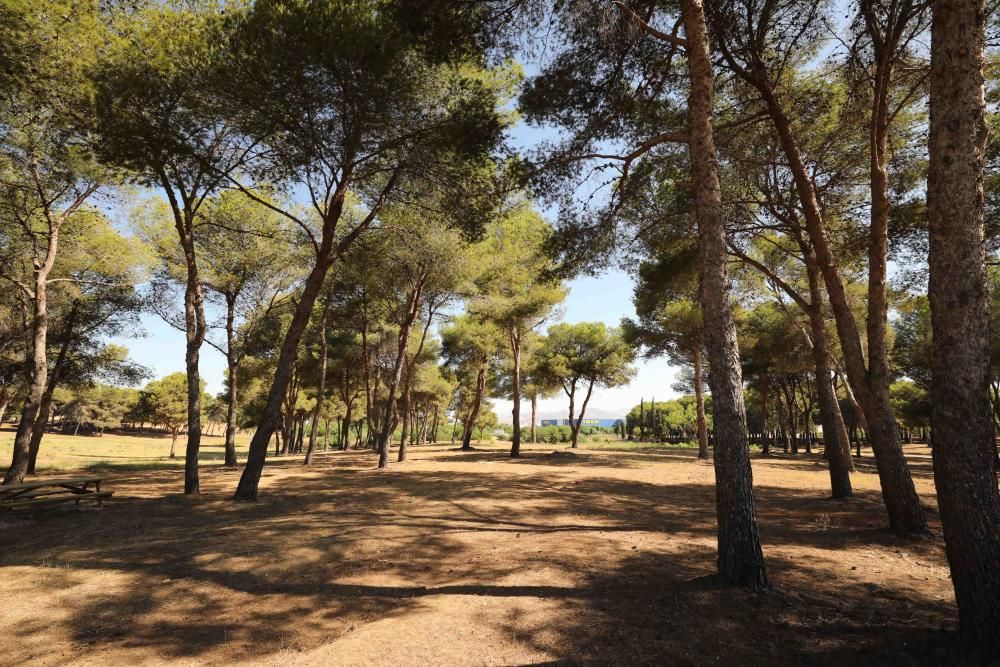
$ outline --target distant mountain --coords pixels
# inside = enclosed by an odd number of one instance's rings
[[[598,408],[592,408],[588,406],[585,417],[595,419],[624,419],[624,414]],[[564,419],[568,418],[568,404],[564,410],[551,410],[539,411],[537,415],[537,421],[540,422],[544,419]],[[530,408],[525,404],[522,408],[521,419],[522,425],[528,425],[530,422]],[[512,418],[508,408],[498,415],[499,421],[504,424],[511,424]]]
[[[613,411],[605,410],[598,408],[592,408],[588,406],[585,417],[596,419],[622,419],[624,415]],[[538,417],[539,421],[543,419],[564,419],[568,417],[568,405],[565,410],[559,411],[550,411],[539,412]]]

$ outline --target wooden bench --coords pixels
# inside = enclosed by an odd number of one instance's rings
[[[55,506],[72,501],[76,506],[83,500],[94,500],[99,507],[103,505],[103,501],[114,494],[110,491],[101,491],[102,477],[77,477],[72,478],[48,479],[0,486],[0,511],[29,508],[36,508],[40,509],[51,506]]]

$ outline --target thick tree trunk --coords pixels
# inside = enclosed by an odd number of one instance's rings
[[[708,447],[708,437],[703,388],[702,352],[700,345],[693,350],[694,370],[694,382],[696,403],[697,421],[697,434],[699,447],[698,454],[699,459],[706,460],[709,458]]]
[[[462,450],[472,450],[471,441],[475,420],[477,419],[485,389],[486,379],[486,366],[484,362],[480,367],[477,376],[477,383],[472,408],[469,414],[468,419],[463,432]]]
[[[78,303],[74,302],[66,319],[64,337],[48,380],[39,407],[39,411],[32,430],[29,448],[29,458],[26,474],[34,475],[41,442],[48,424],[53,394],[58,384],[71,345],[73,341],[73,330],[76,318]]]
[[[806,225],[828,293],[844,355],[847,373],[856,395],[864,410],[869,426],[869,437],[875,457],[891,528],[901,533],[926,534],[928,530],[925,517],[903,454],[889,400],[887,375],[876,368],[867,368],[860,334],[834,254],[828,242],[821,210],[811,178],[802,158],[791,124],[772,91],[763,91],[786,156],[789,162],[806,221]]]
[[[247,462],[236,490],[235,497],[241,499],[256,499],[260,477],[265,463],[268,443],[279,424],[283,398],[291,378],[301,338],[309,321],[315,301],[321,289],[329,266],[333,258],[328,261],[317,262],[307,279],[281,347],[274,378],[268,393],[260,424],[251,442]]]
[[[27,471],[30,457],[30,444],[32,431],[40,410],[47,382],[48,367],[46,354],[47,336],[47,279],[48,271],[36,270],[35,291],[33,302],[34,312],[32,331],[30,371],[28,392],[21,414],[21,419],[14,438],[12,462],[3,480],[3,484],[21,483]]]
[[[991,659],[1000,654],[1000,493],[993,464],[993,433],[989,402],[989,369],[990,347],[987,280],[985,265],[983,175],[987,138],[983,75],[986,8],[981,0],[954,0],[934,3],[931,47],[928,205],[930,224],[930,279],[929,296],[932,318],[933,353],[931,398],[934,475],[946,548],[963,632]]]
[[[513,405],[512,410],[512,444],[510,456],[515,458],[519,457],[521,440],[520,427],[521,389],[520,385],[521,381],[521,336],[516,327],[512,327],[510,334],[510,341],[513,361],[512,396]]]
[[[682,12],[688,51],[688,62],[691,84],[688,100],[688,129],[691,158],[691,179],[695,185],[695,212],[698,228],[700,263],[700,289],[711,371],[709,381],[713,399],[714,452],[718,530],[718,571],[721,581],[728,585],[756,588],[766,588],[767,581],[758,532],[748,447],[740,361],[729,291],[726,235],[713,133],[714,77],[702,0],[682,0]]]
[[[723,56],[738,75],[759,91],[772,120],[788,164],[806,223],[806,229],[815,252],[834,316],[849,380],[868,417],[870,438],[875,456],[890,525],[896,532],[925,535],[928,531],[926,520],[903,454],[888,401],[888,379],[881,362],[876,344],[875,366],[870,368],[866,363],[861,334],[850,303],[834,250],[828,240],[822,211],[811,173],[805,163],[790,121],[773,87],[770,76],[761,60],[752,61],[749,70],[740,66],[723,44]],[[881,270],[882,256],[874,268],[876,274]],[[877,274],[874,279],[877,285],[883,278]],[[872,326],[877,330],[880,323],[872,321]],[[880,308],[876,294],[876,311]]]
[[[199,369],[200,350],[204,340],[206,328],[202,288],[195,254],[193,230],[193,213],[185,212],[184,217],[186,224],[182,225],[180,219],[177,226],[179,233],[187,267],[187,281],[185,293],[185,320],[186,336],[185,363],[187,383],[187,441],[185,455],[184,494],[200,494],[199,473],[199,455],[202,430],[201,425],[201,398],[202,390]]]

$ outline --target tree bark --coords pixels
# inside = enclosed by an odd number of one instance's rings
[[[588,388],[578,416],[575,421],[571,418],[571,431],[572,435],[571,448],[576,449],[578,446],[579,435],[586,408],[592,395],[592,391],[594,387],[594,381],[592,380],[588,383]]]
[[[45,259],[41,262],[34,261],[34,292],[32,296],[33,315],[32,322],[31,356],[29,366],[29,389],[22,409],[21,420],[16,431],[13,447],[12,462],[3,480],[3,484],[21,483],[27,471],[29,462],[31,433],[40,409],[47,382],[48,371],[46,351],[48,326],[47,297],[47,280],[53,266],[58,249],[59,224],[50,224],[50,229]]]
[[[702,460],[709,459],[708,446],[707,422],[704,402],[703,385],[702,353],[700,345],[693,350],[694,370],[694,383],[696,403],[697,421],[697,434],[699,447],[698,454],[698,458]]]
[[[814,361],[821,420],[824,434],[824,448],[831,480],[831,494],[833,498],[848,498],[854,494],[849,472],[854,468],[851,459],[850,446],[833,383],[831,361],[819,274],[811,248],[800,237],[800,242],[806,261],[810,298],[810,303],[807,312],[810,322],[812,350]]]
[[[513,361],[512,396],[513,405],[512,412],[512,443],[510,457],[519,457],[521,440],[520,427],[521,390],[520,386],[521,380],[521,336],[516,327],[512,327],[509,335]]]
[[[187,384],[187,441],[185,455],[184,494],[199,494],[200,490],[198,466],[201,436],[201,396],[202,392],[199,368],[200,351],[206,331],[203,294],[194,243],[193,212],[185,209],[181,216],[176,217],[176,225],[185,258],[186,268],[186,285],[184,301],[185,317],[185,364]]]
[[[78,302],[74,301],[66,319],[64,337],[45,388],[39,407],[39,411],[32,429],[29,447],[29,458],[26,474],[34,475],[40,446],[50,415],[52,397],[60,379],[68,353],[73,341],[73,331],[78,309]]]
[[[235,295],[226,294],[226,356],[229,384],[224,451],[225,451],[224,467],[235,468],[238,464],[235,441],[237,429],[238,399],[238,387],[239,355],[235,347],[235,312],[236,300]]]
[[[315,301],[321,289],[331,260],[318,262],[309,275],[281,347],[274,378],[268,393],[267,399],[260,423],[251,441],[247,462],[236,490],[235,497],[239,499],[256,499],[260,478],[265,462],[268,444],[280,422],[282,402],[291,377],[298,351],[298,346],[310,318]]]
[[[464,428],[462,444],[461,450],[472,450],[471,441],[474,424],[480,409],[486,382],[486,367],[485,362],[480,365],[477,376],[477,383],[472,408],[469,414],[468,420]]]
[[[755,588],[766,588],[767,580],[758,532],[748,447],[740,361],[729,291],[726,232],[713,133],[714,75],[702,0],[682,0],[682,15],[688,47],[688,66],[691,80],[687,113],[691,160],[691,179],[695,184],[695,216],[698,225],[700,289],[711,372],[709,382],[713,400],[716,488],[716,509],[718,525],[718,573],[722,582],[728,585]]]
[[[379,440],[379,457],[378,468],[386,468],[389,464],[389,454],[391,437],[396,424],[397,394],[405,363],[410,331],[418,313],[419,303],[425,277],[423,275],[411,291],[408,300],[404,319],[399,329],[397,353],[394,363],[392,376],[387,386],[387,395],[383,417],[382,431]],[[406,430],[404,426],[404,438]]]
[[[748,81],[758,88],[767,106],[789,165],[806,222],[806,229],[813,246],[829,298],[843,352],[847,374],[857,397],[864,409],[870,429],[869,436],[875,457],[890,525],[896,532],[926,535],[928,530],[922,507],[903,454],[889,400],[887,375],[867,366],[860,333],[834,253],[829,244],[822,212],[812,178],[805,164],[789,119],[763,74],[757,74]]]
[[[532,444],[537,444],[536,429],[537,405],[537,393],[533,393],[531,397],[531,417],[530,436]]]
[[[987,139],[983,75],[986,9],[982,0],[954,0],[933,3],[931,52],[928,205],[930,225],[930,300],[933,343],[931,401],[934,475],[947,554],[963,633],[983,650],[983,655],[994,659],[1000,649],[1000,493],[993,465],[993,433],[989,402],[989,369],[990,347],[987,279],[985,265],[983,176]]]
[[[767,420],[769,408],[769,391],[770,379],[766,374],[761,378],[760,385],[760,399],[761,421],[762,432],[761,437],[762,456],[766,457],[770,457],[770,433],[769,435]]]
[[[406,370],[404,382],[404,394],[403,398],[404,412],[404,419],[397,461],[402,462],[406,460],[407,454],[407,428],[408,422],[411,417],[412,405],[412,389],[417,362],[423,350],[434,316],[434,309],[433,304],[428,305],[427,319],[423,326],[418,346],[412,358],[406,362]]]

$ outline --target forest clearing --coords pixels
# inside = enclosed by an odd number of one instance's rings
[[[697,462],[695,449],[608,451],[527,445],[520,460],[511,460],[501,442],[464,452],[444,443],[416,447],[408,464],[383,473],[373,469],[371,452],[323,452],[309,469],[296,457],[272,462],[261,484],[267,499],[248,507],[227,500],[236,471],[207,468],[200,498],[185,497],[177,491],[178,471],[112,472],[113,503],[104,511],[69,511],[32,520],[2,519],[0,535],[19,534],[18,544],[0,555],[0,624],[16,634],[0,651],[2,664],[145,664],[170,660],[194,664],[537,664],[561,661],[609,664],[957,664],[954,601],[941,540],[895,537],[881,526],[877,478],[861,458],[853,501],[830,500],[824,463],[819,456],[753,460],[762,538],[774,590],[765,594],[728,590],[713,583],[715,537],[712,465]],[[915,481],[935,532],[939,531],[926,445],[907,446]]]

